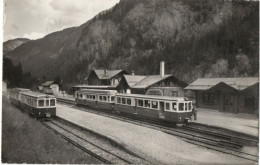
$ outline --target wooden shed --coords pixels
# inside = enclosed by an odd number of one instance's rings
[[[223,111],[223,112],[240,113],[258,114],[259,94],[258,96],[259,86],[259,77],[250,77],[246,78],[242,78],[200,78],[196,80],[184,89],[187,90],[191,90],[195,92],[196,98],[196,107],[201,108]]]

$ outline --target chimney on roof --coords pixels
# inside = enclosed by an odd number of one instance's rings
[[[164,77],[165,73],[165,64],[164,66],[165,62],[163,61],[161,61],[160,64],[160,76],[163,77]]]
[[[132,75],[135,75],[134,71],[132,71]]]
[[[107,73],[107,69],[105,69],[104,72],[105,76]]]

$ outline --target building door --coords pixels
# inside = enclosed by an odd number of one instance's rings
[[[227,112],[232,112],[233,114],[234,110],[234,95],[231,93],[224,93],[224,111]]]
[[[165,102],[159,102],[159,117],[161,118],[165,118],[164,113],[165,108],[164,103]]]

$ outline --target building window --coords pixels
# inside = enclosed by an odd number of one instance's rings
[[[245,106],[248,107],[254,107],[255,105],[255,101],[253,96],[247,96],[249,95],[245,96]]]
[[[205,92],[204,94],[203,92],[203,101],[204,103],[208,103],[213,104],[214,102],[214,93]]]
[[[176,97],[178,97],[178,91],[171,91],[171,96]]]

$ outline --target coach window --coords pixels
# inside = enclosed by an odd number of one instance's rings
[[[177,110],[182,111],[184,110],[184,103],[179,103],[179,109]]]
[[[139,107],[143,107],[144,100],[143,102],[143,100],[139,100],[138,98],[138,105]]]
[[[126,104],[126,99],[124,98],[122,98],[122,104]]]
[[[189,102],[188,105],[188,109],[191,110],[192,110],[192,102]]]
[[[173,111],[177,111],[177,104],[178,103],[174,102],[172,104],[172,109]]]
[[[114,102],[115,101],[115,97],[113,96],[111,96],[111,102]]]
[[[131,99],[129,97],[127,100],[127,104],[130,105],[131,105]]]
[[[40,107],[44,107],[44,100],[38,100],[38,106]]]
[[[102,96],[99,96],[99,100],[102,101]]]
[[[97,99],[96,98],[95,94],[94,96],[93,94],[93,100]]]
[[[158,109],[158,101],[152,101],[152,108],[154,109]]]
[[[35,98],[33,103],[34,107],[37,107],[37,100]]]
[[[185,111],[189,110],[188,109],[188,103],[185,103]]]
[[[51,99],[50,102],[50,106],[55,106],[55,99]]]
[[[145,100],[145,106],[146,108],[150,108],[150,100]]]
[[[105,96],[103,96],[103,101],[107,101],[107,97]]]
[[[117,99],[117,103],[121,104],[121,97],[118,97]]]
[[[50,106],[49,105],[49,99],[46,99],[46,107]]]
[[[166,102],[165,105],[165,110],[170,111],[170,103]]]

